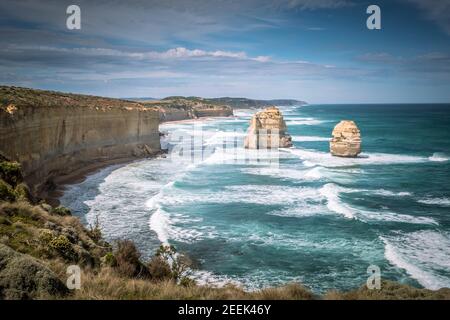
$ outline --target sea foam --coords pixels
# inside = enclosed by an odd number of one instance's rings
[[[434,219],[427,217],[414,216],[410,215],[391,212],[383,210],[377,211],[372,211],[352,206],[344,202],[340,197],[341,192],[342,193],[367,192],[369,190],[361,190],[342,187],[332,183],[326,183],[319,191],[327,200],[327,206],[329,210],[340,214],[349,219],[356,219],[365,222],[393,222],[432,225],[439,225]]]
[[[340,167],[358,165],[381,165],[392,164],[415,163],[425,162],[428,160],[426,157],[403,155],[376,153],[362,153],[358,158],[350,158],[334,157],[329,153],[307,149],[293,148],[288,149],[281,149],[285,152],[287,152],[297,156],[301,159],[309,163],[326,167]]]
[[[448,156],[443,153],[435,153],[427,159],[431,160],[429,161],[441,162],[445,162],[450,160],[449,156]]]
[[[424,230],[411,233],[403,233],[399,232],[395,235],[389,236],[381,236],[380,239],[385,243],[385,257],[391,264],[405,270],[413,278],[426,288],[435,290],[444,287],[450,287],[450,279],[440,274],[437,270],[446,270],[448,275],[450,271],[450,238],[449,234],[430,230]]]
[[[431,205],[436,205],[445,207],[449,207],[450,205],[450,198],[447,198],[444,197],[440,198],[426,198],[418,200],[419,204],[420,203]]]
[[[297,142],[317,142],[326,141],[330,141],[331,138],[326,137],[314,136],[305,136],[295,135],[297,136],[292,136],[292,141]]]

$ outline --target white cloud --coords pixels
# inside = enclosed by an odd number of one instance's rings
[[[287,7],[292,8],[299,8],[303,10],[328,9],[331,9],[345,7],[351,5],[352,3],[351,1],[341,0],[281,0],[278,2],[284,3]]]
[[[120,57],[141,60],[175,59],[204,58],[222,58],[246,60],[251,60],[261,62],[266,62],[270,61],[270,57],[264,56],[249,57],[246,53],[242,51],[236,52],[219,50],[213,51],[208,51],[197,49],[189,49],[182,47],[173,48],[165,51],[150,51],[138,52],[124,51],[107,48],[66,48],[47,46],[34,46],[10,45],[1,51],[14,52],[14,51],[49,52],[58,52],[66,54],[76,54],[88,56],[101,56]]]

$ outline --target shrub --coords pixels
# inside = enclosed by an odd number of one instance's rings
[[[2,179],[14,187],[23,180],[20,164],[18,162],[0,161],[0,179]]]
[[[72,215],[71,212],[71,210],[67,208],[62,206],[58,206],[58,207],[52,209],[51,212],[53,214],[61,216],[68,216]]]
[[[15,191],[16,197],[17,200],[28,201],[30,201],[32,198],[30,190],[28,186],[24,183],[19,183],[16,187],[14,191]]]
[[[161,281],[171,279],[172,277],[172,271],[170,266],[168,262],[161,257],[159,256],[154,256],[150,261],[147,266],[149,272],[152,279],[157,281]]]
[[[94,242],[98,243],[102,238],[102,234],[98,218],[98,216],[97,216],[93,226],[90,226],[88,233],[91,239],[95,241]]]
[[[405,300],[428,299],[450,299],[450,288],[444,288],[435,291],[426,289],[417,288],[407,285],[387,280],[381,280],[381,289],[377,290],[369,290],[366,285],[364,285],[357,289],[351,290],[346,292],[332,291],[327,292],[324,299],[335,300]]]
[[[0,298],[5,299],[27,299],[38,298],[61,297],[67,294],[68,290],[54,272],[47,268],[44,264],[28,255],[18,253],[9,247],[5,245],[0,244],[0,259],[3,263],[0,272]]]
[[[48,245],[49,245],[51,241],[52,241],[54,237],[54,233],[51,230],[47,229],[41,229],[39,233],[39,239],[43,244]]]
[[[16,195],[14,191],[10,185],[1,179],[0,180],[0,202],[1,200],[5,201],[9,201],[11,202],[16,200]]]
[[[102,259],[102,263],[107,266],[114,267],[117,265],[117,262],[115,257],[113,253],[112,252],[108,252]]]
[[[188,277],[191,271],[190,267],[192,263],[190,259],[185,255],[177,253],[176,248],[172,245],[161,245],[157,251],[155,256],[163,259],[166,263],[170,265],[172,276],[175,280],[180,280]]]
[[[184,287],[191,287],[196,285],[196,284],[195,280],[186,276],[182,278],[181,278],[179,282],[180,285]]]
[[[49,243],[49,247],[54,250],[58,252],[61,256],[67,260],[73,261],[76,260],[76,255],[72,246],[72,245],[66,236],[62,235],[59,235],[51,240]]]
[[[133,242],[129,240],[119,240],[117,243],[117,248],[114,254],[116,261],[116,269],[122,276],[131,277],[143,277],[149,274],[146,269],[141,263],[140,258],[141,257],[140,253]]]

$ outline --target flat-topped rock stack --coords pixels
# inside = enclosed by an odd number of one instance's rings
[[[244,147],[250,149],[260,149],[283,148],[287,148],[292,146],[292,139],[287,133],[287,128],[281,112],[278,108],[272,106],[258,112],[252,117],[249,130],[244,142]]]
[[[330,151],[333,156],[346,157],[357,157],[361,152],[361,135],[359,129],[354,121],[344,120],[336,125],[332,133],[332,138],[330,142]]]

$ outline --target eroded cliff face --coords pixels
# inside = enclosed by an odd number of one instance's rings
[[[330,151],[332,155],[342,157],[357,157],[361,152],[361,135],[359,129],[354,121],[344,120],[336,125],[332,133],[333,138],[330,142]]]
[[[172,98],[158,101],[154,101],[144,102],[144,105],[158,108],[159,112],[159,118],[161,122],[174,121],[190,119],[194,119],[202,117],[225,117],[233,115],[233,110],[230,106],[209,103],[205,100],[201,98],[192,99],[182,98]]]
[[[41,192],[52,179],[71,174],[76,171],[105,162],[117,161],[152,155],[160,152],[160,144],[158,127],[159,121],[158,110],[133,102],[89,96],[65,94],[36,90],[8,87],[0,87],[0,153],[7,158],[21,163],[26,181],[33,187],[35,194]]]
[[[244,141],[244,147],[250,149],[254,149],[287,148],[292,146],[292,139],[287,133],[287,128],[281,112],[277,107],[269,107],[257,113],[251,118],[250,126],[248,133]]]

